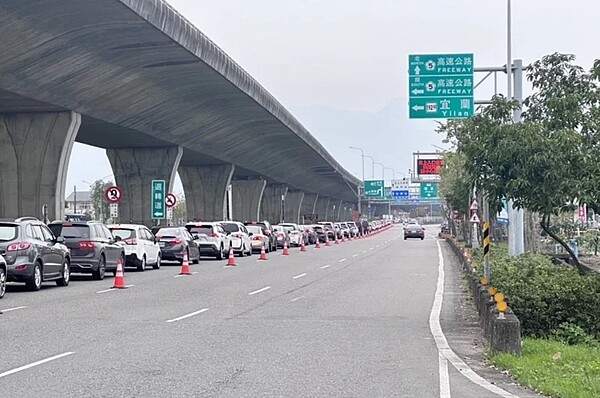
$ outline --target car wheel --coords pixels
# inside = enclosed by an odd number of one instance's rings
[[[137,270],[141,272],[144,272],[147,264],[146,257],[144,254],[143,256],[137,267]]]
[[[221,245],[216,255],[215,254],[215,259],[218,260],[222,260],[223,258],[224,249],[223,245]]]
[[[404,237],[404,240],[407,240],[407,237]]]
[[[424,237],[421,237],[421,240],[424,240]]]
[[[26,283],[26,287],[30,290],[35,291],[39,291],[41,287],[42,281],[42,272],[41,267],[39,263],[35,263],[34,265],[34,269],[30,280]]]
[[[97,270],[92,272],[92,276],[94,280],[102,280],[105,278],[106,268],[106,261],[104,256],[103,254],[100,258]],[[114,272],[115,276],[116,274],[116,269]]]
[[[6,292],[6,280],[7,278],[6,273],[4,269],[0,268],[0,299],[3,298]]]
[[[62,273],[61,278],[56,281],[57,286],[60,286],[64,287],[69,285],[70,279],[70,264],[68,260],[69,259],[65,259],[63,263],[62,269]]]
[[[155,263],[154,265],[153,263],[153,269],[160,269],[161,263],[161,258],[160,253],[157,257],[157,259]]]
[[[191,261],[192,264],[199,264],[200,260],[200,254],[198,251],[198,255],[197,259]]]

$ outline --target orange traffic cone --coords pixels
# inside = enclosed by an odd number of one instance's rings
[[[226,266],[236,266],[235,261],[234,255],[233,248],[234,247],[230,246],[228,258],[228,262],[227,262]]]
[[[315,245],[315,249],[320,249],[320,242],[318,237]]]
[[[117,269],[114,280],[114,284],[113,288],[116,289],[123,289],[127,288],[124,277],[123,268],[123,263],[121,258],[120,257],[117,263]]]
[[[306,250],[304,239],[303,239],[301,243],[300,251],[303,252],[307,251]]]
[[[350,233],[348,239],[350,241],[352,241],[352,237]]]
[[[346,240],[344,235],[342,235],[342,237],[341,242],[345,242]]]
[[[336,234],[334,244],[339,244],[340,243],[337,237],[337,236]]]
[[[327,234],[326,237],[325,246],[330,246],[330,242]]]
[[[289,250],[287,245],[287,241],[284,241],[284,246],[283,250],[282,255],[289,255]]]
[[[179,275],[192,275],[189,264],[187,252],[185,252],[183,256],[182,266],[180,271]]]
[[[261,250],[261,252],[259,258],[259,260],[268,260],[266,253],[264,241]]]

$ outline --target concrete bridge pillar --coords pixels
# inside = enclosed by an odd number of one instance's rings
[[[285,202],[285,209],[288,205],[287,198],[288,187],[283,184],[267,184],[264,189],[260,214],[263,220],[267,220],[272,224],[278,224],[283,219],[282,208],[282,202]],[[282,195],[286,199],[282,200]],[[252,222],[252,219],[248,220]]]
[[[318,220],[321,221],[329,221],[327,212],[330,200],[330,198],[328,197],[323,197],[319,196],[316,203],[315,208],[315,212],[318,216]]]
[[[295,223],[302,224],[301,209],[305,195],[302,191],[288,191],[285,198],[284,217],[285,222],[290,222]]]
[[[308,220],[304,220],[304,215],[315,214],[316,205],[318,197],[318,194],[310,193],[305,193],[302,202],[300,210],[300,216],[299,214],[300,223],[306,224],[307,223],[312,223]]]
[[[267,181],[260,179],[252,179],[248,180],[231,180],[232,190],[232,214],[233,220],[242,222],[246,221],[259,220],[261,219],[260,212],[264,189],[265,189]]]
[[[227,188],[231,182],[235,167],[233,164],[225,164],[221,165],[197,166],[179,166],[179,173],[185,193],[187,214],[189,219],[193,219],[207,221],[220,221],[226,219],[227,197]]]
[[[74,112],[45,112],[36,113],[0,114],[0,217],[15,218],[26,216],[34,216],[42,219],[42,205],[48,205],[48,220],[64,219],[65,188],[68,166],[72,149],[81,123],[81,115]]]
[[[340,203],[339,201],[332,198],[331,197],[327,207],[327,219],[335,222],[339,221],[339,213]]]
[[[123,196],[119,203],[119,222],[130,222],[139,223],[149,226],[153,225],[152,210],[152,180],[165,180],[168,193],[172,191],[175,177],[183,152],[182,147],[174,146],[166,147],[126,148],[108,148],[106,152],[115,177],[117,186],[121,188]],[[161,224],[166,224],[166,220],[161,220]]]

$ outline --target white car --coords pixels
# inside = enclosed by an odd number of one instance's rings
[[[158,243],[153,233],[145,225],[129,224],[114,224],[107,226],[120,245],[123,246],[125,253],[125,263],[122,267],[136,267],[138,271],[144,271],[147,265],[152,265],[153,269],[159,269],[161,264],[161,251]]]
[[[229,238],[229,242],[228,249],[230,245],[233,249],[234,253],[241,257],[245,255],[252,255],[252,246],[251,241],[249,236],[249,232],[244,224],[240,222],[232,221],[221,221],[219,223],[227,234]]]
[[[289,245],[300,246],[303,240],[303,232],[297,224],[293,223],[282,223],[278,225],[284,228],[288,231]]]
[[[214,256],[218,261],[228,256],[229,244],[229,238],[226,232],[220,224],[215,222],[189,222],[185,227],[192,235],[200,250],[200,255]]]

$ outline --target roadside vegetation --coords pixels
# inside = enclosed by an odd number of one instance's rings
[[[551,54],[530,65],[525,72],[533,87],[533,94],[525,100],[523,106],[501,96],[494,97],[491,104],[472,117],[440,124],[438,130],[454,148],[445,157],[445,166],[441,172],[440,192],[446,202],[449,213],[459,214],[463,219],[461,235],[468,236],[470,195],[475,187],[481,204],[484,197],[490,205],[490,214],[496,215],[508,200],[538,218],[536,233],[557,244],[570,256],[569,264],[556,265],[547,254],[528,253],[510,258],[505,247],[495,246],[492,251],[490,284],[505,296],[507,304],[519,319],[525,339],[522,356],[497,355],[490,358],[496,366],[506,370],[521,383],[553,397],[568,398],[600,398],[600,276],[580,263],[577,253],[569,243],[573,233],[564,222],[583,204],[600,215],[600,103],[600,61],[589,72],[574,63],[574,55]],[[583,234],[578,244],[588,252],[598,253],[600,249],[600,232]],[[473,257],[481,274],[482,251],[474,250]],[[523,119],[520,123],[513,122],[513,113],[523,111]]]

